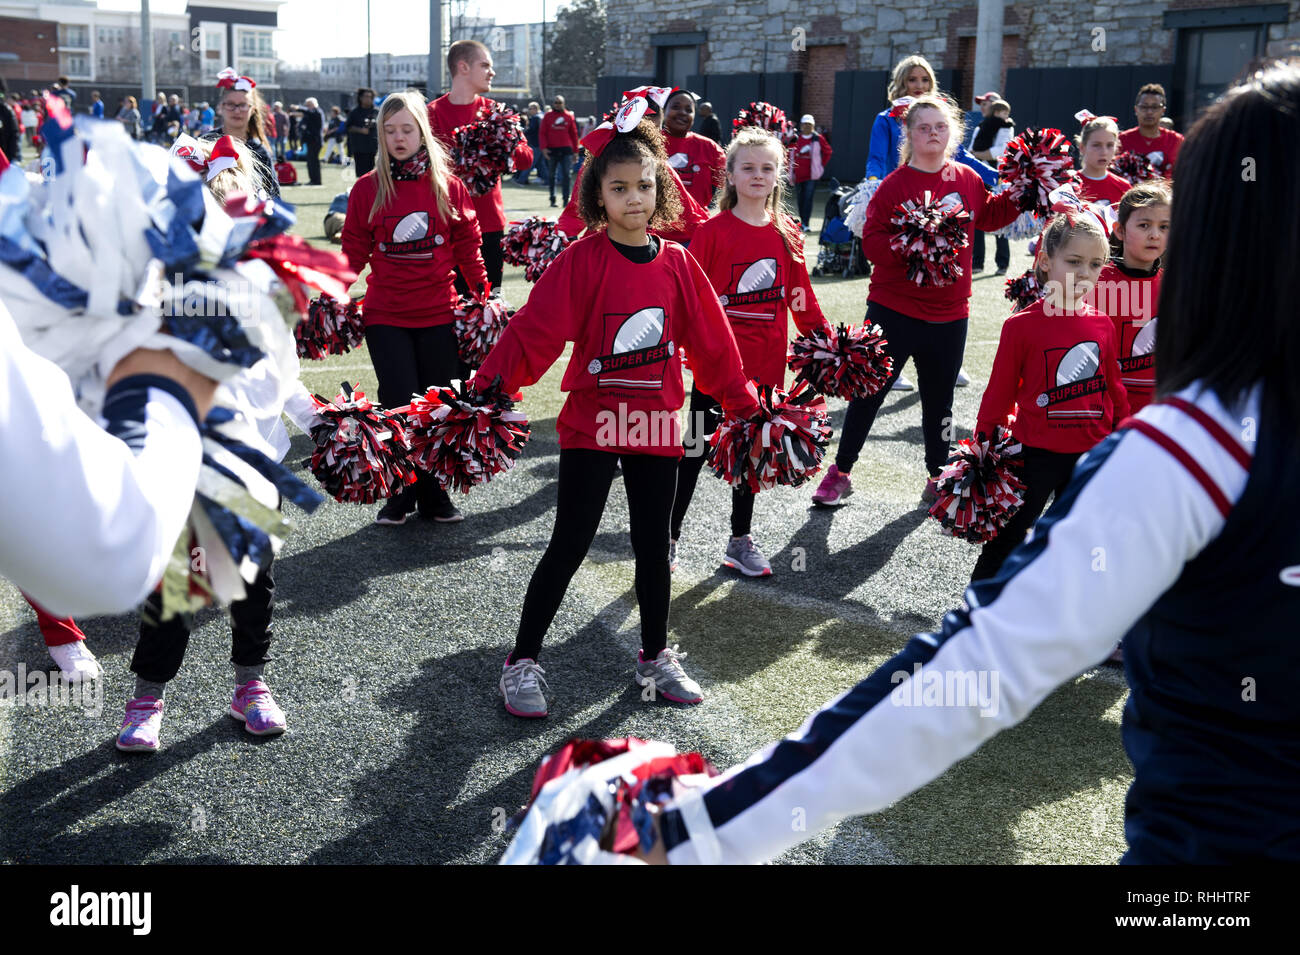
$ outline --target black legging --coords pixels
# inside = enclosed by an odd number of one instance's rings
[[[365,337],[378,380],[378,402],[387,409],[408,404],[413,394],[423,394],[430,385],[444,385],[461,376],[456,334],[452,323],[419,329],[377,324],[366,326]],[[409,507],[414,499],[424,508],[437,506],[450,499],[433,474],[422,473],[416,485],[406,487],[399,497]]]
[[[666,647],[670,588],[668,557],[668,523],[675,487],[677,459],[672,457],[581,449],[563,449],[560,453],[555,523],[548,546],[529,582],[511,662],[526,658],[537,659],[544,637],[562,601],[569,584],[591,546],[602,517],[617,462],[621,459],[628,502],[631,542],[635,557],[635,586],[640,613],[642,650],[646,659],[654,658]]]
[[[1024,503],[996,538],[984,545],[971,577],[971,582],[995,576],[1010,553],[1024,541],[1027,533],[1044,510],[1050,495],[1062,493],[1068,484],[1080,454],[1054,452],[1039,448],[1024,446],[1022,455],[1023,465],[1017,474],[1025,484]]]
[[[679,463],[676,482],[676,492],[671,515],[670,532],[672,539],[679,539],[684,518],[692,499],[700,471],[706,462],[707,439],[716,429],[721,419],[721,406],[715,399],[693,387],[690,397],[689,416],[684,444],[685,454]],[[732,488],[731,530],[733,536],[740,537],[750,533],[754,506],[754,494],[746,488]]]
[[[504,234],[503,230],[482,234],[480,252],[483,259],[488,280],[494,290],[500,290],[502,281],[504,260],[501,242]],[[455,286],[458,294],[463,295],[468,294],[469,289],[458,267],[455,273]]]
[[[922,409],[922,430],[925,447],[925,464],[931,478],[941,471],[949,455],[955,382],[961,366],[968,324],[968,319],[942,323],[921,321],[870,301],[865,321],[880,324],[887,340],[886,350],[893,360],[893,377],[872,396],[852,400],[849,404],[841,434],[835,462],[840,472],[849,472],[856,461],[882,403],[907,360],[911,358],[914,363]]]

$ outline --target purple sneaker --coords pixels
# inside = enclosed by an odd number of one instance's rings
[[[841,472],[836,465],[832,464],[812,497],[813,503],[824,506],[833,506],[838,505],[848,496],[852,493],[851,479],[849,474]]]
[[[245,728],[249,733],[261,736],[285,733],[287,727],[285,715],[283,711],[273,698],[266,684],[260,680],[254,680],[236,686],[230,709],[231,716],[245,723]]]
[[[125,715],[115,744],[117,749],[126,752],[156,752],[159,747],[159,737],[164,701],[151,696],[145,696],[129,700],[126,706]]]

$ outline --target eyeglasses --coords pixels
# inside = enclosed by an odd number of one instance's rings
[[[224,104],[220,107],[225,111],[234,112],[243,112],[251,109],[251,104],[246,103],[242,104]]]

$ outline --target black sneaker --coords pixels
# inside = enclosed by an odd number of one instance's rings
[[[442,523],[453,523],[462,521],[464,516],[451,500],[447,499],[439,502],[434,502],[421,509],[421,516]]]
[[[412,488],[408,487],[387,500],[376,516],[375,523],[386,525],[403,525],[415,510],[416,499]]]
[[[553,208],[557,207],[556,206],[556,201],[554,197],[553,196],[550,200],[550,206]]]

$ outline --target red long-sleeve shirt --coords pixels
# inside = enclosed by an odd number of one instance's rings
[[[576,116],[570,110],[558,111],[551,109],[543,114],[539,127],[539,145],[544,149],[572,148],[576,154],[579,147]]]
[[[747,376],[762,383],[784,387],[788,344],[788,314],[803,334],[829,327],[812,290],[805,261],[793,257],[787,250],[774,221],[760,227],[745,222],[726,209],[698,227],[689,252],[705,272],[720,299],[732,328]]]
[[[508,392],[537,382],[560,356],[567,341],[574,345],[560,388],[569,394],[556,422],[560,446],[676,457],[682,454],[679,412],[685,397],[678,346],[685,346],[698,385],[728,410],[748,417],[757,411],[754,388],[745,378],[732,331],[707,277],[692,257],[677,244],[663,240],[653,261],[635,264],[615,249],[603,229],[568,246],[538,280],[526,304],[515,314],[477,374],[477,381],[488,382],[500,374]]]
[[[472,288],[488,282],[480,250],[481,236],[473,203],[467,188],[456,176],[447,177],[448,199],[460,218],[449,222],[440,217],[428,179],[395,181],[395,195],[370,221],[370,212],[378,190],[374,170],[358,179],[350,192],[341,245],[351,267],[359,273],[368,262],[370,266],[363,316],[365,323],[409,327],[427,327],[451,323],[457,298],[452,269],[459,267]]]
[[[824,172],[829,165],[832,152],[831,146],[822,134],[815,133],[808,135],[800,134],[796,142],[790,151],[793,165],[793,182],[800,183],[813,179],[812,156],[815,143],[820,152],[820,172]]]
[[[663,135],[664,145],[669,157],[669,164],[677,174],[687,191],[698,204],[706,209],[712,201],[715,190],[725,181],[726,156],[724,150],[710,138],[689,131],[685,137],[670,136],[666,131]]]
[[[950,285],[938,287],[921,287],[907,278],[905,258],[889,246],[896,229],[889,223],[896,206],[909,199],[920,201],[926,192],[970,213],[966,231],[972,240],[976,229],[991,231],[1004,227],[1017,218],[1020,212],[1009,194],[990,194],[977,173],[969,167],[949,160],[937,173],[925,173],[906,165],[900,166],[883,179],[869,205],[863,233],[863,252],[875,266],[870,283],[868,299],[909,317],[930,322],[949,322],[968,318],[971,289],[972,248],[969,244],[959,252],[960,277]]]
[[[1086,201],[1095,202],[1105,202],[1118,209],[1119,203],[1125,193],[1131,186],[1127,180],[1113,173],[1107,172],[1103,179],[1092,179],[1081,174],[1075,181],[1077,185],[1080,198]]]
[[[1155,351],[1157,316],[1162,270],[1157,268],[1147,274],[1113,261],[1103,268],[1096,287],[1084,301],[1110,316],[1115,329],[1121,381],[1126,389],[1133,415],[1153,401],[1155,385]]]
[[[677,188],[683,211],[680,222],[681,228],[676,230],[652,229],[655,234],[684,245],[690,242],[698,226],[709,219],[708,211],[692,197],[677,172],[670,167],[669,172]],[[585,224],[578,213],[578,202],[583,179],[591,165],[589,159],[580,170],[569,200],[557,221],[557,227],[568,236],[577,237],[584,231]]]
[[[1132,152],[1148,156],[1158,167],[1163,169],[1164,178],[1173,179],[1176,158],[1184,139],[1183,135],[1171,130],[1161,128],[1159,135],[1153,139],[1147,139],[1141,132],[1140,127],[1135,126],[1120,133],[1119,138],[1120,150]],[[1153,153],[1160,154],[1158,158],[1152,158]]]
[[[491,109],[494,104],[492,100],[478,95],[472,103],[460,105],[451,102],[448,93],[428,104],[428,119],[434,136],[450,151],[454,143],[453,133],[456,128],[474,121],[480,109]],[[499,179],[490,191],[482,195],[472,197],[481,232],[488,233],[503,231],[507,222]],[[533,152],[525,141],[521,141],[511,156],[516,169],[528,169],[533,163]]]
[[[1128,397],[1121,381],[1114,328],[1109,317],[1084,303],[1074,314],[1047,314],[1045,302],[1041,300],[1008,318],[1003,325],[990,379],[981,401],[976,429],[991,434],[994,425],[1004,425],[1013,409],[1017,415],[1012,431],[1017,440],[1027,446],[1061,453],[1084,453],[1104,438],[1130,413]]]

